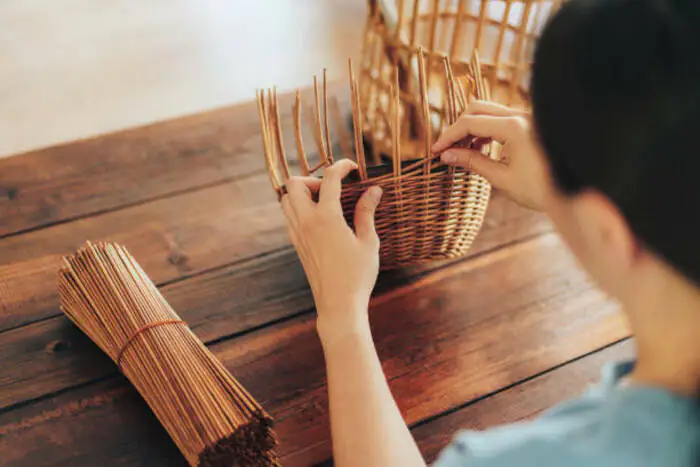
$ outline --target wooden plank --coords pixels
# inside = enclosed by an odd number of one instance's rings
[[[58,314],[55,278],[61,256],[72,252],[86,241],[112,240],[126,244],[156,283],[163,284],[194,275],[203,271],[264,254],[289,245],[280,208],[265,176],[261,175],[244,180],[177,196],[0,240],[0,331]],[[472,251],[478,252],[505,242],[550,229],[550,225],[544,216],[522,209],[497,194],[492,201],[479,243]]]
[[[166,196],[247,176],[264,170],[258,117],[255,102],[243,104],[44,149],[0,160],[0,237]],[[280,101],[281,118],[290,144],[293,127],[291,113],[293,94],[285,94]],[[338,98],[343,113],[348,114],[349,94],[346,82],[339,82],[329,87],[330,94]],[[304,94],[304,102],[312,102],[307,89]]]
[[[125,243],[157,284],[167,283],[197,274],[203,271],[264,254],[289,245],[281,211],[265,174],[107,213],[0,240],[0,331],[15,327],[58,314],[56,275],[61,256],[73,252],[87,240],[95,241],[107,239]],[[483,239],[474,251],[551,228],[545,217],[515,206],[496,195],[492,201],[482,234]]]
[[[269,206],[249,197],[243,205],[257,206],[255,216],[243,207],[240,213],[227,195],[219,208],[215,197],[205,193],[201,201],[209,199],[208,212],[216,214],[210,217],[195,209],[186,215],[184,206],[197,203],[182,203],[183,209],[162,207],[135,213],[110,213],[104,221],[87,219],[77,222],[90,224],[90,229],[133,224],[134,232],[121,233],[137,258],[156,282],[170,281],[162,290],[166,298],[206,343],[312,309],[313,304],[303,272],[286,236],[279,208],[272,194]],[[66,319],[59,317],[0,333],[0,354],[6,364],[0,366],[0,408],[38,397],[115,372],[113,367],[104,363]],[[19,275],[8,274],[0,278],[0,283],[16,283],[3,289],[25,291],[7,295],[3,300],[12,305],[16,322],[38,316],[60,315],[53,277],[59,256],[55,254],[43,269],[33,276],[20,262]],[[549,224],[541,216],[521,208],[501,197],[494,197],[482,234],[470,252],[471,256],[549,229]],[[172,254],[165,242],[152,233],[146,236],[142,224],[153,213],[164,213],[169,211],[182,217],[171,236],[183,239],[177,255],[184,260],[175,263],[188,267],[180,271],[168,261]],[[449,262],[437,263],[389,272],[382,275],[377,288],[378,293],[389,290],[431,270],[445,267]],[[172,280],[210,267],[243,257],[247,259],[183,280]],[[61,235],[46,235],[36,232],[44,242],[61,239]],[[200,234],[207,240],[205,245],[193,240]],[[40,274],[53,276],[51,280],[36,278]],[[10,241],[21,240],[23,236],[4,240]],[[27,315],[32,306],[37,314]],[[39,249],[42,242],[30,242]],[[32,302],[31,297],[47,297]],[[66,228],[68,224],[56,227],[56,230]],[[161,235],[169,234],[165,226]],[[26,245],[22,251],[32,251]],[[233,225],[240,226],[232,233]]]
[[[97,457],[95,452],[79,446],[84,442],[102,442],[97,435],[86,434],[86,439],[76,442],[78,449],[60,449],[71,446],[79,432],[69,422],[73,414],[100,420],[100,426],[115,427],[113,442],[105,443],[106,450],[101,460],[110,466],[127,465],[182,466],[186,465],[179,453],[138,395],[123,383],[122,377],[98,384],[100,396],[90,396],[94,388],[79,389],[75,394],[80,402],[66,402],[70,396],[66,395],[40,403],[30,411],[32,416],[22,419],[20,423],[7,424],[1,417],[0,434],[17,433],[30,438],[21,445],[9,445],[4,452],[8,462],[13,459],[28,465],[90,465]],[[413,428],[412,432],[427,460],[432,461],[459,429],[484,429],[533,417],[557,403],[575,396],[588,385],[598,381],[600,369],[605,362],[631,358],[634,344],[628,340],[576,361],[491,397]],[[330,452],[330,441],[326,438],[286,459],[287,465],[309,465]],[[38,429],[42,423],[61,426],[68,431],[67,436]],[[52,449],[51,458],[47,459],[46,451],[37,444],[37,449],[26,451],[26,447],[32,443],[47,443],[47,436]]]
[[[87,240],[112,240],[125,244],[140,261],[156,283],[160,284],[183,278],[211,268],[238,261],[288,245],[287,235],[282,226],[282,213],[265,175],[255,177],[67,223],[21,235],[0,240],[0,329],[7,329],[58,314],[56,277],[61,256],[72,252]]]
[[[573,265],[566,250],[554,235],[547,235],[468,261],[460,262],[379,297],[372,302],[372,326],[382,362],[394,394],[407,419],[412,424],[441,413],[628,336],[629,331],[616,306],[590,285],[584,274]],[[178,465],[173,459],[172,445],[157,433],[160,429],[123,380],[118,377],[0,413],[0,449],[9,463],[18,466],[62,465],[71,462],[90,465],[108,460],[111,465]],[[211,349],[276,418],[285,465],[302,465],[295,462],[305,451],[304,458],[322,462],[327,452],[313,450],[329,439],[324,364],[313,317],[307,314],[240,337],[216,343]],[[141,433],[149,433],[150,439],[141,438]]]

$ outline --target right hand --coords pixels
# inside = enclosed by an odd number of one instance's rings
[[[536,141],[532,131],[529,113],[490,102],[474,101],[469,104],[467,111],[449,129],[448,127],[432,147],[433,153],[443,153],[441,158],[444,163],[470,169],[487,179],[494,187],[503,191],[512,199],[521,205],[534,209],[543,210],[552,194],[552,185],[550,173],[542,151]],[[492,160],[475,149],[452,147],[469,136],[498,142],[502,144],[501,161]]]

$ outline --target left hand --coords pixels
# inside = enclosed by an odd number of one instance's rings
[[[311,286],[318,313],[317,327],[321,340],[330,339],[339,332],[353,331],[368,326],[368,306],[371,293],[377,279],[379,264],[379,239],[375,230],[374,215],[382,194],[380,187],[372,187],[363,194],[355,208],[355,233],[349,226],[343,216],[341,201],[342,180],[357,166],[354,162],[344,158],[325,170],[323,179],[308,177],[292,177],[286,182],[287,193],[282,199],[282,206],[287,219],[287,225],[291,240],[297,251]],[[318,202],[313,201],[312,192],[319,192]]]

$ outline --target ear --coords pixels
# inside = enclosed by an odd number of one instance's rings
[[[620,279],[620,275],[633,269],[640,259],[643,252],[643,248],[636,238],[623,215],[614,203],[607,197],[598,191],[594,190],[587,190],[577,195],[574,201],[573,206],[579,228],[592,255],[599,259],[599,267],[605,268],[600,271],[604,276],[606,270]]]

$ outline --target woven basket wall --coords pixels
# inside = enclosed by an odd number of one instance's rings
[[[419,46],[425,50],[429,94],[433,104],[431,120],[435,130],[445,123],[441,120],[445,100],[441,93],[441,86],[432,76],[442,76],[442,55],[449,56],[456,75],[465,74],[473,51],[478,50],[484,75],[490,88],[493,100],[506,104],[527,107],[531,62],[535,42],[548,17],[559,7],[560,0],[370,0],[360,66],[361,104],[365,116],[364,137],[370,143],[375,156],[390,154],[391,145],[388,136],[387,110],[389,106],[389,92],[394,66],[399,68],[402,105],[408,107],[402,127],[406,149],[402,156],[406,158],[421,157],[420,151],[411,151],[411,141],[419,138],[418,85],[415,63]]]
[[[431,127],[429,114],[431,106],[427,91],[427,72],[421,49],[417,56],[418,86],[419,137],[411,147],[411,151],[420,151],[421,157],[411,161],[402,160],[405,139],[401,134],[404,107],[399,102],[398,70],[394,70],[394,83],[389,83],[387,112],[388,134],[391,144],[389,159],[377,165],[368,165],[362,142],[362,127],[363,117],[360,105],[359,87],[350,62],[350,81],[354,136],[353,143],[358,169],[343,181],[342,206],[346,220],[352,226],[355,205],[363,192],[373,184],[383,187],[384,195],[376,213],[376,225],[380,240],[380,266],[384,269],[459,256],[466,253],[481,228],[488,203],[491,187],[485,179],[466,170],[443,166],[437,156],[430,154],[430,147],[437,135]],[[284,153],[277,98],[275,91],[268,90],[267,94],[258,91],[258,104],[266,163],[273,188],[281,199],[285,192],[284,182],[292,174]],[[304,130],[301,117],[301,99],[298,91],[293,111],[296,145],[302,175],[308,175],[333,163],[328,106],[325,78],[321,92],[315,81],[314,116],[308,119],[321,162],[315,165],[309,162],[301,137]],[[448,59],[444,57],[442,61],[443,71],[441,77],[434,73],[433,84],[441,83],[445,106],[441,108],[440,120],[447,125],[453,123],[471,98],[488,99],[488,93],[476,57],[459,80],[455,78]],[[485,154],[491,154],[491,144],[478,148]]]

